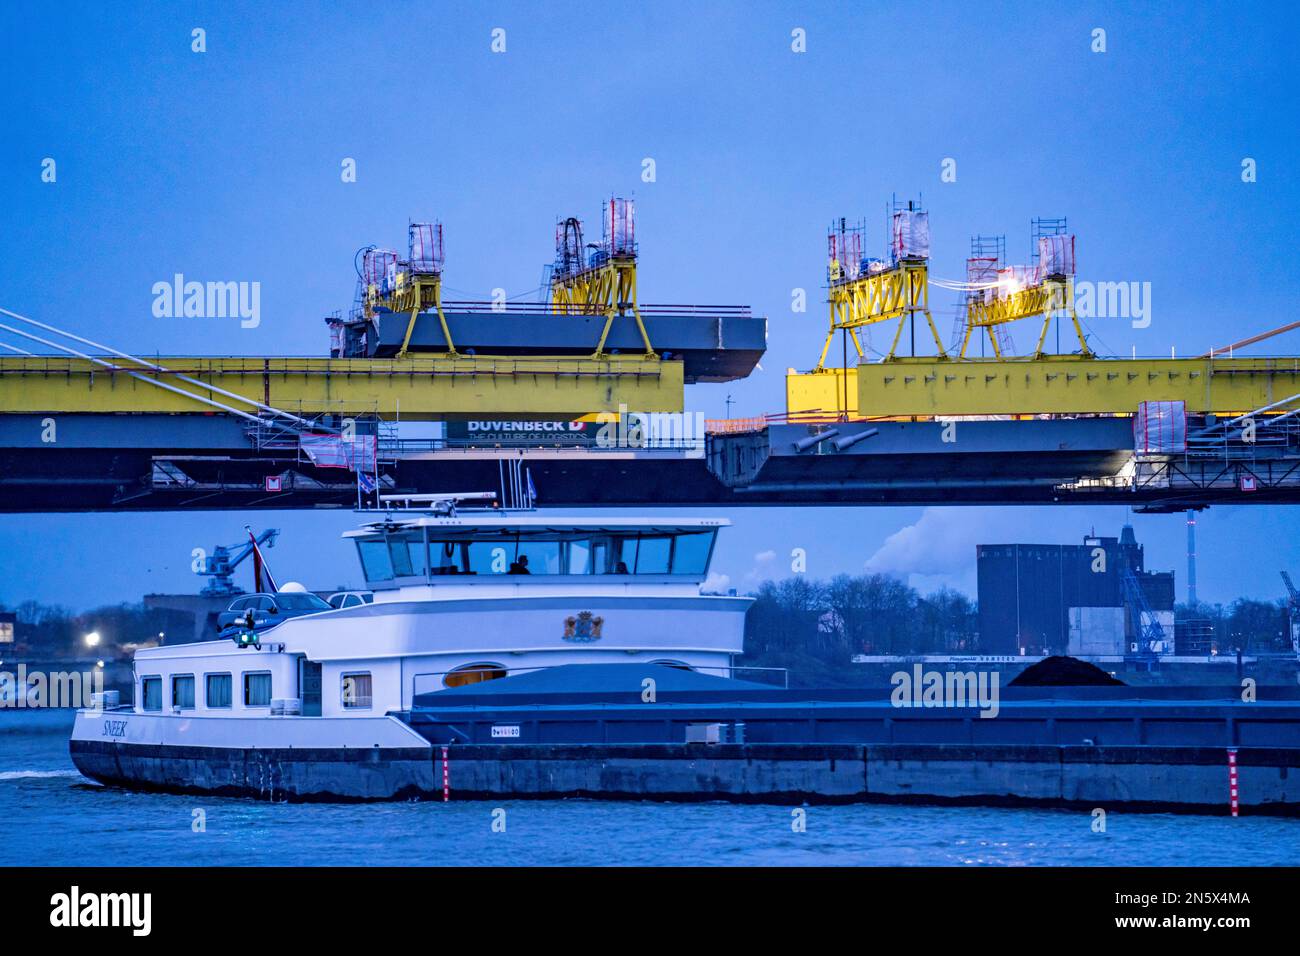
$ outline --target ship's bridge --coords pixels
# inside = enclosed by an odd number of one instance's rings
[[[731,523],[724,519],[703,518],[635,519],[492,515],[480,517],[424,517],[390,520],[344,534],[357,542],[359,558],[369,586],[378,589],[423,585],[459,585],[495,582],[519,585],[526,574],[530,583],[573,583],[580,577],[592,585],[598,577],[605,583],[699,583],[707,574],[718,529]]]

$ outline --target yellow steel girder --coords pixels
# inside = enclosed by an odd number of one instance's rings
[[[1142,401],[1183,401],[1189,413],[1240,414],[1300,394],[1300,358],[1097,359],[1074,356],[1047,356],[1042,359],[941,361],[904,358],[894,363],[863,363],[856,370],[858,407],[865,416],[915,416],[1053,414],[1133,414]]]
[[[605,346],[614,318],[630,309],[633,315],[644,345],[645,358],[657,358],[637,306],[636,259],[629,256],[614,256],[599,265],[582,271],[574,275],[553,277],[551,285],[551,304],[553,313],[561,314],[606,315],[606,321],[592,357],[600,358],[605,356]]]
[[[130,375],[134,373],[247,413],[254,410],[230,398],[181,381],[174,376],[185,376],[295,414],[375,415],[428,420],[451,414],[565,414],[619,410],[620,405],[643,412],[680,412],[684,406],[683,365],[679,359],[648,364],[636,357],[599,360],[583,357],[532,358],[413,356],[401,362],[382,359],[177,357],[152,360],[171,374],[152,373],[126,364],[110,370],[78,358],[47,356],[0,357],[0,413],[210,413],[218,410],[200,401],[155,386]]]
[[[807,373],[798,373],[793,369],[788,370],[786,378],[786,403],[789,421],[810,420],[845,417],[853,418],[858,416],[858,390],[856,368],[837,368],[831,367]]]
[[[946,357],[946,351],[928,308],[928,268],[925,260],[902,260],[893,268],[853,279],[833,280],[829,288],[830,326],[816,369],[824,370],[828,352],[836,331],[845,332],[852,339],[858,358],[863,360],[865,356],[856,329],[895,319],[899,322],[886,358],[894,359],[903,327],[909,316],[914,318],[916,312],[922,312],[925,316],[940,357]]]

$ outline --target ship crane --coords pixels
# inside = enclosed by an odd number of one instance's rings
[[[605,321],[592,358],[607,359],[605,346],[615,318],[631,313],[644,346],[644,359],[658,359],[638,308],[636,271],[637,257],[633,199],[611,198],[602,211],[602,239],[600,243],[583,244],[582,222],[571,217],[558,222],[556,230],[556,258],[549,277],[551,313],[562,315],[586,315],[605,316]]]
[[[857,329],[892,321],[898,322],[885,360],[892,360],[896,354],[903,327],[919,313],[924,315],[936,346],[938,357],[947,358],[947,352],[929,310],[928,293],[929,226],[927,213],[909,201],[907,208],[893,209],[890,218],[890,254],[888,259],[863,258],[863,239],[864,225],[848,226],[843,218],[829,231],[827,272],[830,325],[815,372],[824,371],[828,353],[836,332],[845,333],[852,341],[859,360],[866,359]]]
[[[201,595],[209,597],[222,597],[235,596],[245,592],[233,583],[233,574],[236,568],[255,551],[253,540],[246,540],[229,545],[217,545],[211,554],[204,559],[204,569],[198,573],[211,579],[201,590]],[[265,530],[255,537],[256,544],[272,547],[280,530],[271,528]]]

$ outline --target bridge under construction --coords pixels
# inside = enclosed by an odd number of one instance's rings
[[[827,283],[830,320],[815,367],[786,375],[786,409],[770,415],[714,421],[686,413],[686,385],[744,379],[764,356],[767,320],[744,306],[650,305],[637,302],[637,245],[632,201],[613,198],[601,206],[600,240],[588,242],[578,218],[560,220],[538,302],[455,302],[442,299],[443,231],[439,223],[410,223],[407,256],[374,245],[358,250],[354,305],[327,317],[330,354],[317,357],[140,357],[9,309],[1,309],[0,408],[0,511],[352,507],[377,495],[430,494],[529,482],[539,506],[597,506],[1120,503],[1147,510],[1181,511],[1223,502],[1300,503],[1300,357],[1244,357],[1239,350],[1300,323],[1296,322],[1198,357],[1099,358],[1075,306],[1075,241],[1062,218],[1031,223],[1032,266],[1007,265],[1004,237],[975,236],[962,281],[930,275],[928,214],[917,202],[891,203],[886,213],[887,249],[867,256],[864,227],[837,220],[828,233]],[[931,286],[959,293],[954,326],[946,341],[930,309]],[[1035,346],[1018,355],[1010,333],[1030,327]],[[435,437],[409,437],[411,422],[437,422]],[[530,431],[530,422],[574,423],[571,428]],[[884,331],[888,347],[870,348],[875,331]],[[838,339],[841,365],[829,365]]]

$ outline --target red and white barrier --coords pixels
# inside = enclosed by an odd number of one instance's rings
[[[441,749],[443,780],[443,796],[444,802],[449,802],[449,762],[448,755],[449,751],[448,747],[444,746]],[[1235,814],[1235,770],[1234,772],[1234,816]]]
[[[1227,754],[1227,795],[1229,795],[1229,805],[1232,809],[1232,816],[1236,816],[1236,773],[1236,750],[1231,748]],[[442,751],[446,754],[446,749]]]

